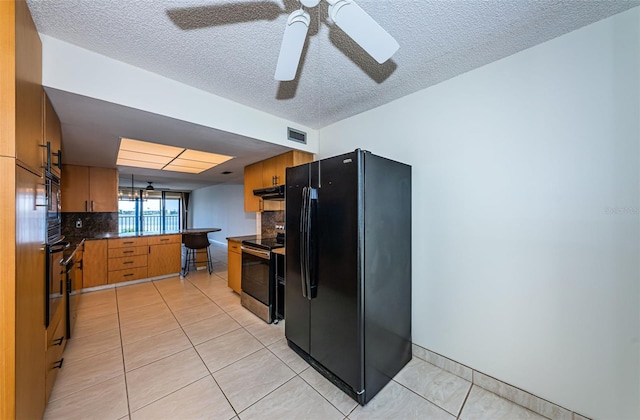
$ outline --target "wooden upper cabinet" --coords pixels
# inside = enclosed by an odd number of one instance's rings
[[[59,177],[61,176],[61,160],[62,156],[61,149],[61,125],[58,117],[47,95],[43,91],[44,117],[44,141],[45,146],[45,152],[50,153],[44,157],[45,163],[48,162],[49,170],[55,175]]]
[[[109,168],[89,167],[73,165],[64,165],[62,173],[61,190],[62,212],[118,212],[118,199],[117,195],[118,185],[118,179],[117,170]]]
[[[93,167],[89,167],[89,179],[90,183],[89,190],[90,196],[90,211],[95,212],[118,212],[118,174],[116,169]]]
[[[278,210],[282,206],[268,207],[262,204],[261,199],[253,195],[254,189],[283,185],[286,183],[286,168],[313,161],[313,154],[299,151],[291,151],[262,161],[245,167],[244,178],[244,182],[245,212],[259,212],[265,210]],[[273,202],[268,203],[273,204]]]
[[[253,189],[263,188],[263,162],[259,162],[245,167],[244,170],[244,208],[245,212],[260,212],[260,198],[253,195]]]
[[[15,156],[22,165],[37,173],[41,173],[43,169],[45,150],[43,144],[42,116],[43,112],[42,99],[42,47],[41,42],[30,15],[26,2],[19,1],[15,3],[15,108],[16,115],[15,136]]]
[[[262,187],[264,188],[273,186],[278,185],[277,178],[277,160],[275,157],[262,161],[263,166],[262,177]]]

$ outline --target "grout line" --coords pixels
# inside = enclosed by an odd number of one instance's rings
[[[127,377],[127,373],[124,355],[124,345],[122,335],[122,327],[120,323],[120,310],[118,296],[117,288],[116,287],[115,292],[116,305],[118,322],[118,327],[120,339],[120,346],[122,357],[122,365],[124,376],[124,380],[125,390],[127,402],[127,410],[129,418],[131,418],[131,409],[130,404],[129,391]]]
[[[196,354],[198,356],[216,385],[224,397],[227,401],[232,410],[237,417],[239,414],[231,403],[229,399],[216,379],[206,363],[202,358],[200,354],[197,350],[196,346],[186,332],[183,327],[177,319],[174,314],[170,307],[169,309],[179,325]],[[169,306],[163,294],[154,283],[154,285],[160,294],[163,300]],[[197,286],[190,282],[200,293],[204,294]],[[234,331],[230,331],[218,337],[221,337]],[[210,340],[216,339],[215,337]]]
[[[456,417],[458,419],[462,418],[461,417],[462,412],[467,401],[469,397],[471,390],[474,385],[473,382],[471,382],[468,390],[462,404]]]

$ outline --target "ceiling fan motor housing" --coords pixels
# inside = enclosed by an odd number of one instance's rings
[[[301,3],[306,7],[311,8],[316,6],[319,4],[320,0],[300,0]]]

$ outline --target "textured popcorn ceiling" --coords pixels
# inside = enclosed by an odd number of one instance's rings
[[[273,76],[287,15],[300,6],[297,0],[264,1],[228,0],[27,0],[38,30],[45,34],[269,113],[315,128],[319,128],[393,100],[638,5],[638,1],[532,0],[359,0],[358,4],[399,41],[400,49],[387,63],[379,65],[338,28],[329,24],[326,19],[327,5],[324,1],[311,11],[312,21],[300,71],[293,82],[275,82]]]
[[[370,109],[638,5],[640,0],[357,0],[358,4],[398,40],[401,49],[387,62],[379,65],[340,30],[326,21],[327,5],[324,1],[310,11],[312,21],[298,76],[293,82],[276,82],[273,77],[287,15],[300,6],[297,0],[27,0],[39,32],[303,125],[316,129]],[[158,188],[186,190],[222,183],[243,183],[243,166],[285,152],[286,147],[47,87],[47,91],[62,122],[64,162],[92,166],[115,167],[120,136],[177,145],[237,157],[220,166],[196,175],[119,166],[124,185],[129,185],[131,174],[144,187],[149,180]]]

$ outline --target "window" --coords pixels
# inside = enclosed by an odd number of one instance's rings
[[[120,189],[119,200],[119,233],[144,233],[167,232],[178,231],[182,225],[182,194],[178,192],[155,191],[137,190],[133,191],[130,189]]]

